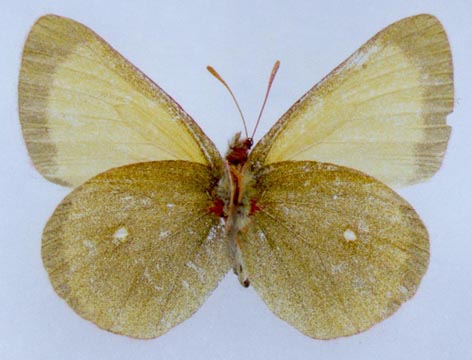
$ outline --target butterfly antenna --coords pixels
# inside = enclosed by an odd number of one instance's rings
[[[274,65],[272,69],[268,84],[267,90],[265,96],[259,115],[257,119],[255,127],[253,132],[250,138],[254,138],[255,133],[259,124],[262,114],[266,104],[271,87],[275,77],[280,65],[280,61],[277,60]]]
[[[246,138],[248,137],[248,133],[245,119],[240,107],[232,91],[229,86],[223,79],[216,71],[213,67],[209,66],[207,66],[207,70],[218,80],[223,84],[230,94],[240,114],[244,127]]]

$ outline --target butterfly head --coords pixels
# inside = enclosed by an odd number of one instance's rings
[[[241,133],[237,133],[232,139],[229,144],[229,148],[226,154],[225,158],[229,165],[238,165],[243,166],[247,161],[250,149],[252,148],[253,143],[253,139],[249,137],[241,138]]]

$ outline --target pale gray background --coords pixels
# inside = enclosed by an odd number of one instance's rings
[[[0,359],[346,359],[472,359],[472,253],[471,219],[472,57],[472,6],[470,1],[137,1],[10,1],[2,1],[0,16],[1,52],[0,61],[1,159],[0,198]],[[68,191],[43,179],[33,168],[22,140],[17,114],[16,89],[22,45],[29,29],[38,16],[53,13],[70,17],[88,25],[152,78],[185,108],[223,152],[230,135],[242,128],[237,112],[221,85],[206,72],[205,65],[210,64],[217,68],[233,88],[248,119],[251,128],[260,106],[271,66],[277,58],[282,62],[257,139],[307,90],[378,31],[400,18],[420,13],[436,14],[446,28],[451,43],[455,68],[456,108],[448,120],[454,129],[442,170],[431,181],[400,191],[421,215],[431,234],[431,264],[416,296],[390,318],[359,335],[330,341],[312,340],[280,320],[269,311],[252,288],[242,289],[233,275],[227,276],[201,309],[191,318],[162,337],[151,341],[141,341],[111,334],[80,318],[53,292],[40,260],[40,242],[42,229],[52,211]]]

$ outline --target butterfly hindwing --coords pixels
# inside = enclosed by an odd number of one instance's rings
[[[449,44],[443,28],[437,19],[430,15],[418,15],[394,23],[376,35],[300,99],[276,124],[256,146],[251,156],[251,161],[258,166],[289,160],[313,160],[338,164],[362,171],[392,186],[400,186],[422,181],[433,175],[440,166],[447,146],[450,130],[445,120],[453,107],[453,71]]]
[[[51,181],[70,186],[76,186],[93,176],[110,168],[137,162],[157,160],[186,160],[208,165],[215,170],[221,168],[221,158],[216,148],[191,118],[161,89],[87,27],[70,19],[52,15],[45,15],[36,22],[29,33],[23,52],[19,83],[19,113],[24,137],[33,162],[42,175]]]
[[[255,188],[260,196],[257,200],[258,210],[251,218],[251,224],[243,236],[242,247],[247,273],[253,286],[274,313],[309,336],[324,339],[350,335],[363,331],[392,314],[402,303],[413,296],[428,265],[429,259],[429,241],[427,231],[414,209],[393,191],[372,177],[351,169],[330,164],[304,161],[276,163],[266,166],[257,177]]]
[[[151,338],[159,336],[187,318],[197,310],[230,266],[224,237],[224,227],[218,218],[208,212],[210,187],[215,181],[208,167],[200,164],[181,161],[161,161],[135,164],[113,169],[98,175],[77,188],[61,202],[48,222],[43,232],[42,253],[43,261],[55,290],[80,315],[106,330],[138,338]]]

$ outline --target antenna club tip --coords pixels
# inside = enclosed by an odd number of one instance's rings
[[[278,59],[274,64],[271,74],[271,78],[270,81],[271,82],[275,76],[276,72],[277,73],[280,66],[280,62]]]

